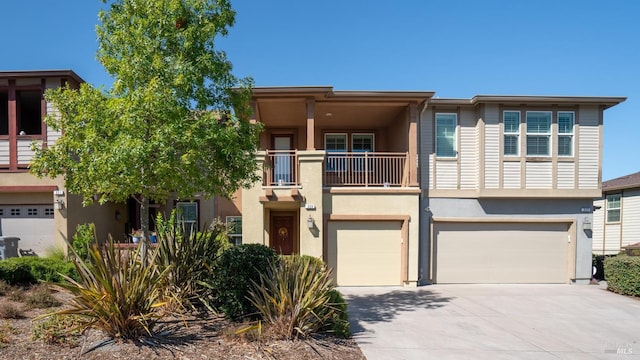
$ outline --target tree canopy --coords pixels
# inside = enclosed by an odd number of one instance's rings
[[[45,120],[48,126],[63,131],[63,135],[51,146],[37,150],[30,171],[39,176],[64,176],[67,191],[83,196],[85,205],[97,199],[101,203],[109,201],[124,202],[134,193],[141,202],[141,221],[144,233],[148,224],[145,214],[150,200],[163,202],[172,194],[180,198],[188,198],[198,193],[227,195],[255,181],[256,164],[254,158],[260,126],[249,121],[252,82],[250,78],[237,78],[231,73],[232,67],[224,52],[215,48],[215,38],[226,33],[234,23],[235,13],[227,0],[102,0],[108,5],[99,15],[97,30],[99,45],[97,57],[114,80],[111,89],[96,88],[85,83],[79,89],[61,88],[48,90],[44,96],[57,110],[58,114],[49,114]]]

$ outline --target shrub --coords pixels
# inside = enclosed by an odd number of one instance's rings
[[[12,339],[10,335],[16,334],[18,332],[17,331],[9,322],[5,320],[1,325],[0,323],[0,348],[2,348],[5,344],[10,343]]]
[[[0,318],[7,319],[19,319],[24,318],[24,314],[22,310],[11,303],[5,303],[0,305]]]
[[[230,319],[235,320],[255,314],[257,310],[247,297],[252,286],[252,280],[258,280],[262,274],[279,261],[277,255],[273,249],[260,244],[241,244],[223,253],[216,262],[214,268],[214,277],[209,281],[216,297],[216,305]]]
[[[24,302],[31,307],[36,308],[47,308],[54,307],[62,305],[52,294],[49,288],[45,285],[43,285],[32,288],[25,296]]]
[[[22,280],[13,282],[6,279],[3,279],[11,284],[25,284],[34,283],[38,280],[48,282],[61,283],[64,278],[61,274],[79,281],[78,275],[72,262],[64,260],[38,257],[22,257],[20,258],[10,258],[0,262],[0,280],[2,277],[2,267],[4,263],[7,266],[15,266],[18,273],[13,277],[21,277]],[[28,275],[21,272],[26,270]]]
[[[0,296],[4,296],[10,293],[12,290],[11,286],[6,282],[2,280],[0,280]]]
[[[91,327],[97,327],[113,338],[136,339],[145,333],[150,334],[153,325],[159,316],[153,309],[163,305],[160,301],[162,293],[163,274],[158,271],[157,266],[152,263],[144,264],[139,261],[141,248],[131,254],[124,254],[114,249],[113,239],[109,239],[104,249],[100,250],[95,243],[89,253],[89,264],[76,260],[74,264],[80,277],[80,282],[67,277],[68,283],[59,284],[75,295],[71,302],[71,308],[52,313],[56,315],[81,315],[80,329]],[[46,314],[38,318],[51,316],[53,314]]]
[[[86,224],[81,224],[76,227],[76,232],[73,237],[72,247],[76,256],[80,259],[84,261],[89,260],[89,253],[93,243],[95,243],[96,236],[95,227],[94,223],[84,223]]]
[[[42,340],[48,344],[53,344],[75,346],[77,338],[81,335],[79,328],[82,324],[81,318],[76,315],[52,315],[43,320],[32,322],[31,335],[31,340]]]
[[[165,221],[160,214],[156,220],[157,228],[158,247],[154,253],[152,260],[158,267],[159,271],[167,271],[164,287],[165,292],[173,301],[175,306],[182,308],[189,306],[194,310],[199,303],[211,309],[212,296],[210,287],[204,286],[204,281],[211,278],[213,265],[215,260],[223,250],[223,246],[218,239],[219,235],[224,232],[224,226],[213,224],[207,231],[187,234],[183,234],[182,227],[176,225],[174,211],[170,218]]]
[[[65,249],[59,246],[50,246],[52,247],[48,247],[45,251],[45,256],[46,258],[56,260],[63,261],[67,260],[67,256],[65,252]]]
[[[604,264],[605,276],[607,280],[608,290],[625,295],[636,296],[640,296],[640,257],[632,257],[622,254],[617,256],[604,259]]]
[[[38,280],[31,274],[31,270],[29,266],[23,262],[19,262],[19,258],[10,258],[8,259],[0,261],[0,280],[4,281],[10,285],[25,284],[29,284],[34,283]]]
[[[350,327],[347,310],[347,305],[340,292],[336,289],[329,290],[329,297],[328,306],[331,312],[331,315],[329,320],[321,330],[333,333],[336,337],[347,338],[351,337]]]
[[[254,288],[250,292],[250,299],[252,303],[258,310],[265,321],[270,324],[274,334],[282,338],[289,339],[304,337],[328,327],[332,327],[334,320],[340,317],[340,310],[336,305],[338,303],[345,304],[338,292],[332,292],[330,273],[322,262],[311,257],[294,256],[285,258],[278,264],[272,265],[260,278],[260,283],[254,283]],[[333,299],[336,303],[332,303]]]

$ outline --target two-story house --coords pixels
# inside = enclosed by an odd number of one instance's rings
[[[591,276],[591,258],[592,200],[601,196],[602,140],[603,111],[625,100],[619,97],[476,96],[471,99],[433,99],[421,118],[421,186],[423,190],[421,220],[421,260],[421,279],[429,282],[446,283],[547,283],[588,282]]]
[[[54,179],[44,178],[40,179],[28,172],[33,153],[32,144],[44,147],[53,145],[62,133],[47,126],[43,120],[49,114],[56,114],[56,109],[44,99],[46,89],[62,87],[78,88],[84,80],[71,70],[48,70],[44,71],[0,71],[0,236],[19,237],[18,247],[22,249],[32,249],[39,255],[44,255],[52,247],[65,248],[65,239],[71,241],[79,224],[94,222],[99,240],[105,240],[110,233],[116,241],[126,241],[126,234],[133,228],[139,228],[139,206],[132,197],[127,203],[118,204],[112,203],[83,207],[81,198],[66,191],[63,177]],[[159,212],[168,213],[175,207],[180,208],[183,221],[200,229],[213,219],[214,201],[197,198],[193,201],[177,201],[172,199],[163,205],[153,205],[152,214]]]
[[[388,285],[438,283],[551,283],[588,282],[591,274],[591,243],[592,201],[601,195],[601,155],[603,111],[625,100],[620,97],[477,96],[471,99],[433,99],[433,92],[384,92],[336,91],[329,87],[287,87],[254,89],[254,118],[265,125],[258,155],[263,181],[239,192],[233,202],[219,202],[219,215],[225,216],[239,242],[267,244],[283,254],[299,253],[322,257],[333,270],[338,285]]]

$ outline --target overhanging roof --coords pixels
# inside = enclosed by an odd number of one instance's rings
[[[606,181],[602,183],[602,190],[605,192],[609,192],[618,190],[636,188],[640,188],[640,171],[632,174],[626,175]]]
[[[72,79],[78,83],[84,83],[85,81],[78,75],[74,71],[70,70],[18,70],[16,71],[0,71],[0,79],[42,78],[59,77],[68,77]]]
[[[435,98],[430,101],[434,105],[469,105],[473,106],[478,104],[487,103],[521,104],[544,105],[579,104],[591,104],[604,106],[604,109],[614,106],[625,101],[627,97],[608,97],[586,96],[544,96],[522,95],[510,95],[506,96],[498,95],[477,95],[470,99],[439,98]]]

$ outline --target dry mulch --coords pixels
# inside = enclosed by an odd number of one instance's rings
[[[24,317],[19,319],[5,319],[0,317],[0,359],[146,359],[181,359],[185,360],[208,359],[281,359],[285,360],[302,359],[366,359],[353,339],[340,339],[328,336],[318,336],[310,339],[293,341],[271,340],[251,340],[234,334],[235,325],[220,317],[200,318],[196,317],[174,318],[158,323],[154,329],[154,335],[135,342],[112,341],[99,330],[90,330],[76,337],[70,337],[72,344],[50,344],[41,339],[31,340],[32,319],[41,314],[61,308],[45,309],[32,309],[23,303],[10,300],[8,296],[0,296],[0,310],[9,303],[20,309]],[[53,295],[62,301],[69,299],[69,294],[62,291]]]

